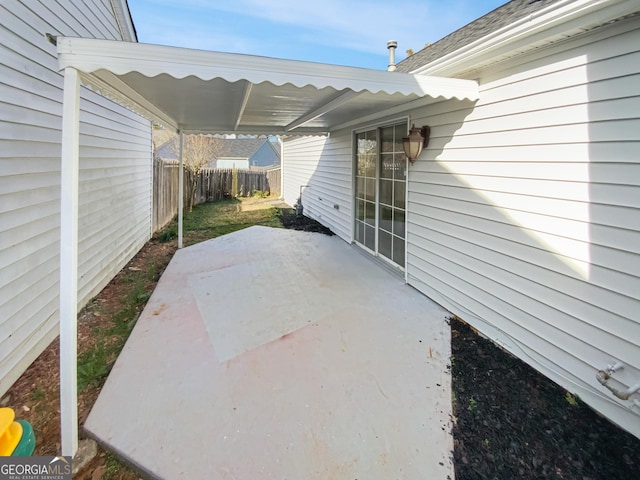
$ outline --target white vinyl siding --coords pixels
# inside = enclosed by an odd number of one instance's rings
[[[289,205],[294,205],[300,195],[300,186],[309,185],[302,190],[302,202],[304,209],[304,214],[322,223],[343,239],[350,242],[352,237],[353,210],[352,186],[353,154],[351,136],[351,131],[333,132],[330,137],[304,137],[284,141],[284,158],[282,163],[284,171],[284,199]]]
[[[120,112],[120,118],[114,117],[113,104],[105,98],[93,96],[94,103],[90,109],[100,113],[81,117],[79,240],[79,299],[82,305],[103,288],[106,282],[113,277],[151,236],[151,190],[152,180],[151,157],[151,134],[149,122],[126,110]],[[110,128],[95,126],[107,119],[105,115],[113,118]]]
[[[640,31],[638,18],[594,31],[587,36],[480,73],[481,94],[478,103],[448,101],[412,113],[412,123],[432,126],[431,143],[409,172],[408,257],[408,282],[624,427],[640,437],[640,409],[618,399],[596,382],[596,372],[619,360],[627,366],[616,375],[624,389],[640,380],[640,166],[637,155],[640,150]]]
[[[122,39],[109,0],[21,2],[9,0],[0,5],[2,46],[0,53],[0,285],[0,394],[6,391],[25,369],[58,334],[61,115],[63,77],[58,71],[56,47],[48,42],[44,34]],[[89,90],[81,88],[80,158],[79,257],[79,308],[101,290],[151,236],[151,130],[149,122]]]

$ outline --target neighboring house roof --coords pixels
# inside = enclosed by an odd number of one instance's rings
[[[262,167],[269,166],[280,163],[280,151],[274,147],[272,142],[267,138],[239,138],[235,139],[225,139],[224,142],[222,152],[218,160],[228,159],[239,160],[247,160],[249,167]]]
[[[221,150],[221,154],[218,159],[242,159],[247,160],[251,158],[266,145],[273,151],[276,163],[280,160],[280,153],[279,149],[275,147],[269,139],[264,138],[249,138],[219,139],[223,144]],[[170,140],[157,147],[156,154],[157,158],[170,159],[177,159],[177,155],[174,150],[173,144],[173,140]]]
[[[223,144],[221,158],[239,158],[248,159],[252,157],[255,153],[268,139],[266,138],[238,138],[234,139],[224,139]]]
[[[539,10],[544,7],[562,0],[514,0],[499,7],[439,40],[408,57],[397,65],[397,71],[409,72],[475,41]]]

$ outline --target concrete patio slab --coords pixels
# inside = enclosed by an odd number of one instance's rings
[[[401,279],[337,237],[255,226],[178,251],[163,275],[115,365],[85,425],[86,432],[155,479],[453,479],[449,363],[451,334],[445,320],[447,312],[407,285]]]

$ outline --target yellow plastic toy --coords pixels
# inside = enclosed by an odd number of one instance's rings
[[[11,456],[11,455],[20,441],[23,432],[22,425],[19,423],[14,421],[15,413],[12,408],[0,408],[0,456]]]

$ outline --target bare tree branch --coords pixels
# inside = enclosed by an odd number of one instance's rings
[[[197,135],[184,135],[183,140],[183,160],[185,168],[191,172],[192,179],[188,205],[189,212],[195,203],[195,199],[200,172],[208,165],[210,161],[218,158],[224,154],[224,149],[225,145],[222,139],[208,135],[199,134]],[[176,136],[173,140],[171,145],[174,152],[179,159],[180,153],[180,137]]]
[[[207,135],[200,134],[198,135],[185,135],[183,142],[183,159],[185,168],[189,169],[197,176],[202,169],[206,167],[210,161],[218,158],[224,154],[224,143],[222,139]],[[177,157],[179,157],[179,135],[173,139],[172,148]]]

